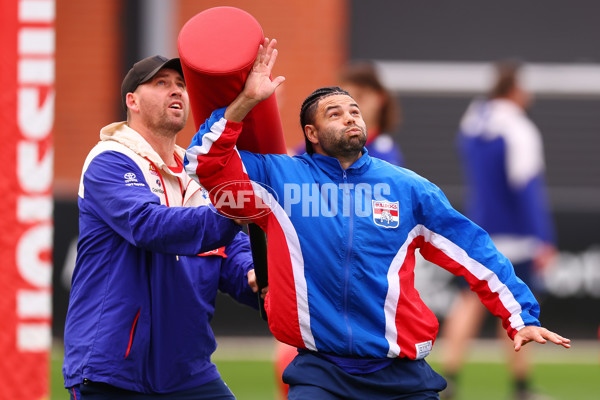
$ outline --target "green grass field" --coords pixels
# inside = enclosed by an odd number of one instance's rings
[[[600,398],[600,366],[598,362],[599,349],[597,344],[587,345],[585,349],[577,349],[575,342],[571,354],[553,348],[549,354],[541,354],[536,360],[534,372],[534,385],[540,392],[556,400],[594,400]],[[215,361],[224,379],[239,400],[267,400],[276,399],[275,382],[271,354],[268,348],[248,344],[245,349],[255,349],[255,356],[239,348],[230,348],[231,344],[220,344],[221,348],[215,355]],[[480,350],[479,355],[469,360],[461,376],[461,381],[458,389],[462,400],[509,400],[509,376],[505,364],[492,352]],[[62,361],[62,349],[57,347],[53,353],[51,373],[51,400],[69,399],[67,393],[62,387],[61,365]],[[432,354],[430,362],[435,369],[439,371],[437,359]]]

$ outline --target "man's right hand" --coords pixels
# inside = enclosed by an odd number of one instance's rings
[[[227,108],[224,115],[225,120],[236,122],[241,122],[248,113],[261,101],[265,100],[273,94],[275,90],[285,79],[283,75],[271,80],[271,73],[278,54],[276,47],[277,43],[276,39],[270,40],[266,37],[263,42],[259,47],[256,59],[253,66],[246,79],[245,85],[243,90]]]

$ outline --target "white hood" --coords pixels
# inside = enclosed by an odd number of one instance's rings
[[[127,147],[139,155],[150,160],[158,168],[162,170],[169,171],[164,162],[155,150],[150,145],[139,133],[128,126],[126,122],[122,121],[123,122],[116,122],[103,127],[100,132],[100,141],[115,141]],[[175,145],[175,153],[182,161],[185,155],[185,150],[179,146]]]

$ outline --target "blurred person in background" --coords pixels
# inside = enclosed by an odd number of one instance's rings
[[[532,103],[532,97],[519,81],[520,62],[507,60],[495,64],[496,78],[487,99],[475,99],[468,108],[461,121],[458,136],[459,151],[463,164],[467,187],[465,215],[489,233],[495,245],[513,264],[517,275],[530,287],[537,297],[541,292],[540,274],[553,260],[557,252],[554,242],[554,229],[549,209],[544,176],[545,163],[541,134],[525,112]],[[470,291],[468,285],[461,279],[459,284],[461,289],[443,325],[443,370],[449,386],[442,394],[442,398],[454,400],[458,376],[464,361],[469,342],[479,331],[487,314],[476,294]],[[505,340],[513,383],[514,398],[519,400],[541,398],[531,390],[531,373],[530,350],[514,352],[509,340]]]
[[[383,85],[372,62],[365,61],[348,64],[341,72],[339,78],[339,86],[348,92],[359,105],[363,119],[368,127],[367,141],[365,145],[371,157],[376,157],[398,166],[404,166],[404,161],[402,153],[392,134],[401,122],[401,109],[393,94]],[[287,398],[288,386],[281,379],[284,370],[297,354],[297,349],[277,341],[275,351],[275,377],[277,384],[280,398]],[[301,154],[306,150],[303,142],[297,150]]]
[[[398,166],[404,166],[404,160],[400,148],[394,140],[393,132],[401,122],[401,108],[393,95],[381,82],[374,65],[369,62],[356,62],[346,67],[340,75],[339,86],[346,90],[359,104],[363,118],[368,128],[368,138],[365,146],[372,157],[376,157]]]
[[[84,164],[79,191],[79,239],[64,336],[65,352],[63,368],[64,381],[71,399],[133,399],[168,398],[172,400],[193,399],[235,399],[211,361],[216,343],[210,324],[214,312],[216,295],[219,290],[254,308],[258,308],[257,289],[248,239],[235,222],[218,214],[209,201],[208,193],[187,176],[183,168],[184,150],[175,144],[176,136],[185,126],[189,112],[189,99],[179,59],[152,56],[137,62],[122,81],[122,104],[127,113],[127,121],[112,123],[101,130],[99,143],[91,150]]]

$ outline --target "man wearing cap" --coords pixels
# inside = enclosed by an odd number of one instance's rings
[[[278,340],[299,348],[298,354],[284,372],[283,382],[290,384],[288,399],[370,399],[437,399],[447,383],[425,361],[433,346],[438,330],[438,320],[420,298],[414,286],[415,251],[454,274],[463,276],[491,312],[500,318],[517,351],[528,342],[552,342],[568,348],[570,341],[540,326],[538,304],[528,287],[516,277],[512,265],[494,246],[486,232],[452,208],[440,189],[415,173],[370,156],[365,147],[367,129],[357,102],[340,87],[319,88],[309,95],[301,106],[300,121],[307,143],[307,153],[299,156],[253,154],[234,148],[246,115],[261,101],[269,97],[285,78],[270,76],[277,54],[274,41],[264,40],[243,89],[228,107],[215,111],[197,133],[186,153],[186,171],[208,188],[219,209],[231,216],[249,219],[266,231],[268,243],[269,287],[265,302],[270,330]],[[246,200],[235,202],[226,199],[238,199],[245,194]]]
[[[79,238],[64,337],[65,351],[63,374],[71,399],[150,398],[162,396],[171,399],[235,399],[209,358],[217,346],[209,323],[213,315],[217,290],[224,292],[257,309],[256,286],[248,238],[237,224],[217,213],[210,203],[207,192],[188,177],[183,169],[184,150],[175,144],[176,134],[184,128],[189,113],[189,100],[179,60],[154,56],[136,62],[122,82],[122,103],[127,112],[127,121],[110,124],[101,130],[99,143],[91,150],[84,164],[78,195],[79,219]]]

